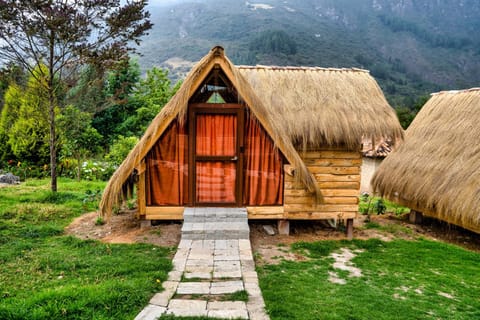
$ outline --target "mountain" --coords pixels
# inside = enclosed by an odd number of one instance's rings
[[[466,88],[480,85],[480,2],[476,0],[269,0],[259,0],[254,2],[229,0],[154,1],[149,6],[154,27],[142,43],[140,63],[144,69],[155,65],[169,68],[174,77],[181,78],[189,71],[194,61],[198,61],[213,45],[222,45],[235,64],[265,64],[303,66],[341,67],[355,67],[368,69],[378,81],[393,106],[412,106],[417,98],[433,91]]]

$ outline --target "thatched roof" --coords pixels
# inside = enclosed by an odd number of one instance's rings
[[[405,141],[400,147],[385,159],[372,179],[373,188],[384,196],[425,214],[458,225],[476,232],[480,232],[480,88],[476,88],[471,90],[442,92],[433,95],[420,111],[406,132]]]
[[[279,126],[278,130],[296,144],[317,146],[326,145],[345,145],[352,150],[359,150],[361,136],[371,137],[388,137],[395,141],[402,137],[403,133],[395,113],[386,100],[379,86],[366,70],[358,69],[343,69],[308,67],[275,67],[259,66],[253,67],[239,66],[238,70],[251,86],[265,107],[270,121]]]
[[[305,185],[310,192],[315,192],[320,199],[320,193],[313,177],[302,160],[294,144],[301,143],[305,145],[345,145],[350,148],[359,150],[360,143],[358,136],[388,136],[395,140],[401,138],[403,133],[393,110],[386,101],[380,89],[372,77],[366,71],[355,69],[290,68],[262,67],[235,67],[224,54],[223,48],[215,47],[192,69],[175,95],[154,119],[139,142],[112,176],[104,192],[100,206],[100,213],[104,216],[108,217],[122,190],[122,186],[171,122],[176,118],[185,122],[188,105],[188,101],[214,66],[220,66],[238,92],[238,94],[259,121],[290,164],[294,165],[296,178]]]

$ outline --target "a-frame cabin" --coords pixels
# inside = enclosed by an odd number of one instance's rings
[[[106,188],[100,206],[100,213],[107,218],[136,185],[139,217],[143,219],[154,220],[183,219],[184,207],[225,206],[246,207],[249,219],[276,219],[288,226],[288,219],[344,219],[351,223],[357,214],[360,183],[361,151],[361,137],[388,137],[394,141],[402,138],[403,132],[394,111],[388,104],[380,88],[367,71],[358,69],[331,69],[302,67],[234,66],[224,54],[223,48],[215,47],[191,71],[176,94],[151,123],[140,141],[113,175]]]

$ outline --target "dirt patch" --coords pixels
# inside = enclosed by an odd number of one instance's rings
[[[181,222],[169,222],[155,223],[155,225],[145,227],[141,227],[139,220],[135,218],[135,211],[124,211],[119,214],[111,217],[109,222],[103,225],[95,225],[98,215],[96,212],[87,213],[77,218],[65,229],[66,233],[82,239],[93,239],[102,241],[108,243],[148,243],[160,246],[175,246],[179,244],[181,233]]]
[[[255,252],[256,254],[256,262],[258,265],[269,264],[279,264],[282,260],[293,261],[305,261],[309,259],[309,258],[297,253],[291,252],[288,247],[283,246],[271,245],[260,245]]]
[[[332,253],[330,256],[334,259],[333,268],[336,269],[346,271],[349,273],[349,277],[361,277],[362,275],[361,269],[357,268],[351,261],[356,255],[355,253],[360,253],[364,250],[356,250],[352,251],[347,248],[342,248],[339,253]],[[333,283],[342,284],[346,284],[346,280],[339,277],[337,273],[333,271],[329,271],[329,281]]]
[[[135,218],[135,211],[131,210],[112,216],[108,223],[99,226],[95,225],[98,214],[94,212],[83,215],[75,220],[66,229],[67,234],[71,234],[83,239],[95,239],[110,243],[149,243],[161,246],[177,246],[181,236],[181,221],[175,221],[154,222],[153,226],[141,227],[140,221]],[[428,219],[421,225],[416,225],[409,223],[406,215],[402,216],[388,215],[372,216],[370,222],[366,222],[366,217],[361,215],[355,220],[354,229],[354,239],[365,239],[376,238],[385,241],[400,239],[412,240],[422,238],[433,240],[439,240],[455,244],[474,251],[480,252],[480,235],[468,231],[433,219]],[[251,242],[254,255],[258,258],[263,259],[263,263],[278,263],[283,259],[300,261],[308,258],[290,251],[289,246],[293,243],[301,241],[310,242],[324,240],[336,240],[345,239],[345,234],[341,225],[336,230],[324,221],[290,221],[290,235],[279,235],[278,231],[274,236],[267,235],[263,227],[265,225],[272,225],[276,231],[276,222],[271,220],[265,221],[249,220]]]

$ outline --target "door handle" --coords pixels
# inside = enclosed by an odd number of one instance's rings
[[[238,160],[238,158],[239,157],[235,156],[229,160],[234,161]]]

